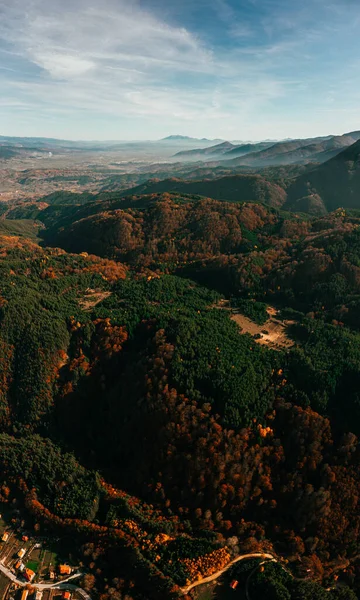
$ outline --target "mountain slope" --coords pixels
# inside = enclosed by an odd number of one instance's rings
[[[299,177],[288,189],[288,199],[285,207],[290,210],[297,211],[306,210],[311,213],[318,214],[323,214],[341,207],[348,208],[360,208],[360,140],[333,158],[319,166],[309,173]]]
[[[172,192],[205,196],[218,200],[234,202],[263,202],[273,207],[280,206],[286,201],[286,193],[281,187],[271,183],[259,175],[236,175],[234,176],[227,176],[212,180],[190,181],[186,181],[175,179],[169,179],[158,182],[154,182],[150,181],[145,184],[136,187],[122,192],[122,196],[135,195],[140,195],[157,193]]]
[[[258,143],[252,143],[244,144],[237,146],[225,153],[225,158],[233,158],[247,154],[264,150],[274,145],[275,142],[262,142]]]
[[[219,144],[205,148],[198,148],[191,150],[177,152],[174,156],[175,158],[192,159],[210,155],[219,155],[224,154],[236,147],[230,142],[224,142]]]

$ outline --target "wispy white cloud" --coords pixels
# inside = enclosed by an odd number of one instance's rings
[[[36,80],[12,83],[14,89],[26,96],[30,104],[35,104],[40,97],[42,110],[68,103],[74,108],[123,115],[158,116],[165,115],[184,120],[225,118],[241,103],[274,95],[274,84],[261,88],[246,73],[246,66],[237,58],[234,64],[230,58],[217,56],[194,35],[183,27],[170,26],[137,6],[131,6],[123,0],[105,2],[100,10],[97,5],[76,0],[66,9],[57,1],[34,0],[23,14],[23,0],[14,0],[3,12],[0,33],[7,43],[14,44],[17,55],[37,66],[40,70]],[[220,77],[225,88],[221,93],[213,79]],[[240,93],[238,76],[242,77],[242,89]],[[280,85],[276,85],[277,93],[281,93]],[[227,10],[224,2],[220,9]]]
[[[114,60],[125,66],[129,63],[147,65],[153,62],[178,69],[206,70],[211,58],[211,53],[202,46],[199,41],[184,28],[170,26],[156,19],[149,13],[135,6],[130,6],[126,0],[108,1],[103,2],[100,9],[97,2],[84,2],[76,0],[67,7],[59,0],[35,0],[29,4],[29,11],[24,11],[24,0],[15,0],[3,8],[0,26],[0,35],[8,42],[15,44],[18,52],[54,76],[77,75],[101,64],[101,60]]]
[[[166,122],[181,125],[191,134],[190,128],[209,128],[226,131],[232,122],[237,129],[232,137],[241,137],[240,129],[255,121],[261,123],[263,115],[272,114],[278,119],[282,116],[280,107],[287,101],[287,110],[291,110],[291,102],[306,105],[308,90],[314,91],[319,71],[314,64],[313,49],[339,29],[339,17],[337,0],[311,0],[325,12],[322,23],[308,16],[309,0],[294,10],[283,0],[251,0],[244,3],[259,8],[259,19],[249,22],[249,11],[244,19],[236,1],[230,0],[211,0],[211,5],[223,27],[221,40],[204,36],[201,29],[163,19],[158,5],[156,13],[150,9],[150,0],[102,0],[101,6],[97,0],[2,0],[0,6],[0,47],[1,55],[0,83],[7,91],[4,108],[47,115],[91,115],[92,120],[112,116],[116,119],[141,120],[150,131]],[[324,75],[322,85],[332,87]],[[335,89],[332,97],[335,102],[338,93]]]
[[[93,61],[69,54],[59,53],[48,51],[38,52],[34,52],[35,61],[38,65],[50,73],[50,75],[56,78],[71,78],[82,75],[95,68],[96,64]]]

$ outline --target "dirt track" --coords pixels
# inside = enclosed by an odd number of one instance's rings
[[[109,297],[111,294],[109,291],[101,292],[92,291],[82,298],[79,302],[80,305],[82,309],[86,311],[90,310],[95,306],[105,299]]]
[[[209,583],[217,579],[228,570],[231,566],[240,561],[251,558],[258,558],[267,559],[276,562],[278,561],[270,554],[264,553],[252,553],[248,554],[241,555],[236,558],[232,561],[223,569],[210,576],[195,582],[186,587],[181,589],[184,594],[188,594],[193,588],[204,584]]]

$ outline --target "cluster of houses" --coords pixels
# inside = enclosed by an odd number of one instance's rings
[[[4,543],[8,542],[10,536],[10,532],[9,531],[5,531],[2,536],[1,541],[6,542]],[[24,535],[22,537],[22,541],[27,542],[28,542],[29,539],[28,536]]]
[[[21,573],[25,580],[31,583],[35,577],[35,573],[32,569],[26,568],[22,561],[26,553],[26,548],[21,548],[18,552],[17,554],[18,560],[15,565],[15,569]],[[24,535],[22,539],[24,542],[28,541],[28,537]]]
[[[31,554],[32,549],[22,547],[17,553],[17,560],[14,565],[14,570],[24,578],[27,583],[31,584],[37,574],[29,567],[31,563],[28,563],[28,567],[24,564],[23,560],[26,554]],[[58,577],[62,578],[71,575],[72,569],[68,564],[60,564],[58,570]],[[11,535],[11,531],[5,531],[0,540],[5,543],[9,542]],[[56,573],[54,568],[50,567],[48,575],[51,580],[57,579]],[[65,590],[62,594],[62,600],[71,600],[71,593]],[[32,600],[41,600],[42,596],[42,592],[36,591],[31,599]],[[27,600],[29,590],[25,588],[22,593],[21,600]],[[21,540],[25,543],[29,542],[28,536],[23,535]],[[34,548],[40,547],[40,544],[35,544]]]
[[[69,565],[65,564],[60,564],[59,567],[59,575],[62,577],[71,575],[72,571],[72,569]],[[56,576],[55,570],[51,569],[49,572],[49,577],[52,581],[53,580],[57,577]]]
[[[22,560],[27,550],[23,548],[17,553],[18,560],[15,565],[16,571],[20,572],[26,581],[30,583],[32,582],[36,574],[32,569],[26,568]],[[62,563],[59,567],[59,575],[62,576],[71,575],[73,569],[68,565]],[[49,578],[53,580],[55,579],[56,575],[54,570],[49,570]],[[70,600],[65,595],[64,597],[65,600]],[[38,598],[34,600],[39,600]]]

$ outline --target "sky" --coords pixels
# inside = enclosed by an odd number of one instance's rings
[[[55,137],[65,139],[102,140],[157,139],[173,134],[234,140],[280,139],[344,133],[360,129],[360,0],[0,0],[0,135]]]

